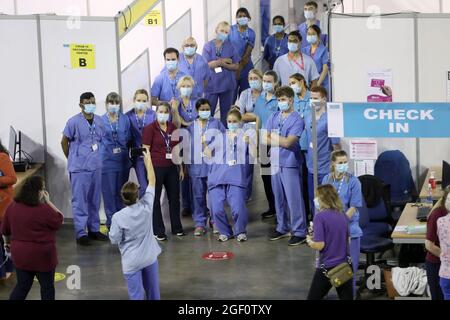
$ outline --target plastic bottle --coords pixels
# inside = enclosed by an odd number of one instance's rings
[[[428,203],[433,204],[433,198],[432,187],[431,183],[428,183],[428,191],[426,201]]]
[[[435,172],[433,171],[431,171],[429,180],[429,184],[431,184],[431,187],[434,191],[436,188],[437,183],[436,185]]]

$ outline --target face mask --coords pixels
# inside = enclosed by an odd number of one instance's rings
[[[228,128],[229,130],[234,132],[237,131],[240,127],[239,123],[232,123],[228,122]]]
[[[291,85],[291,87],[294,92],[294,93],[298,95],[301,91],[301,89],[299,85],[295,84],[293,85]]]
[[[280,111],[284,112],[282,111],[287,111],[289,108],[289,103],[287,102],[278,102],[278,107],[280,110]]]
[[[272,83],[267,82],[263,82],[263,90],[267,92],[273,92],[274,86]]]
[[[349,164],[347,163],[343,163],[345,164],[337,164],[336,167],[336,171],[339,173],[344,173],[348,172],[349,168]]]
[[[450,211],[450,195],[449,196],[448,195],[445,203],[445,207],[449,213]]]
[[[185,47],[184,50],[185,55],[189,57],[193,56],[196,52],[196,48],[194,47]]]
[[[228,38],[228,34],[220,32],[217,35],[217,39],[223,42],[227,40]]]
[[[135,105],[135,109],[139,111],[143,111],[147,109],[148,103],[146,102],[136,102]]]
[[[169,119],[169,114],[167,113],[157,113],[157,119],[159,123],[166,123]]]
[[[261,82],[258,80],[251,80],[253,81],[249,81],[249,85],[251,89],[256,90],[261,90],[262,86]]]
[[[297,43],[289,42],[288,43],[288,50],[291,52],[297,52],[299,47]]]
[[[87,114],[94,114],[96,110],[96,105],[94,104],[88,104],[84,105],[84,112]]]
[[[314,203],[316,210],[320,210],[320,205],[319,200],[320,199],[316,198],[314,199]]]
[[[181,87],[180,90],[181,95],[184,97],[190,97],[193,91],[193,89],[189,87]]]
[[[304,15],[307,20],[311,20],[315,18],[315,12],[310,10],[306,10],[304,13]]]
[[[275,33],[280,33],[284,31],[284,26],[282,25],[275,25],[274,24],[273,29]]]
[[[308,35],[307,37],[307,41],[309,44],[313,44],[317,43],[318,38],[317,35]]]
[[[166,61],[166,66],[169,71],[173,71],[177,69],[178,63],[178,61]]]
[[[248,25],[249,21],[249,18],[247,17],[242,17],[237,19],[237,23],[241,26],[245,26]]]
[[[108,106],[108,111],[113,114],[118,114],[120,109],[120,105],[116,105],[110,104]]]
[[[310,99],[310,104],[312,109],[314,107],[316,112],[321,110],[322,106],[321,101],[317,99]]]
[[[198,113],[200,118],[204,120],[205,120],[209,119],[211,115],[211,111],[199,111],[199,113]]]

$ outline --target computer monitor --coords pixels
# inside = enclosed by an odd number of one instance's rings
[[[444,161],[443,160],[442,175],[442,189],[444,189],[448,186],[450,185],[450,165],[448,162]]]

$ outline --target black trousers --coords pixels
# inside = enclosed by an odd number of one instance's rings
[[[267,164],[261,164],[261,168],[265,170],[266,175],[261,175],[263,181],[264,189],[269,208],[269,212],[270,212],[276,213],[275,204],[274,196],[273,192],[271,178],[272,177],[270,174],[266,174],[271,171],[270,170],[271,166],[270,162]],[[269,158],[269,152],[269,148],[267,157]]]
[[[426,269],[428,285],[429,285],[431,294],[432,300],[444,300],[443,292],[440,283],[439,271],[440,269],[440,263],[432,263],[428,261],[426,261]]]
[[[40,285],[41,299],[44,300],[55,300],[55,292],[54,281],[55,271],[45,272],[27,271],[16,268],[17,283],[10,296],[10,300],[25,300],[33,284],[34,279],[35,275],[38,280]]]
[[[156,178],[155,195],[155,199],[153,209],[153,226],[155,235],[165,235],[165,228],[162,215],[160,202],[163,185],[168,197],[170,217],[172,234],[183,232],[180,214],[180,189],[179,172],[177,167],[173,165],[170,167],[155,167],[154,169]]]
[[[328,278],[323,274],[321,269],[316,269],[310,289],[308,295],[307,300],[322,300],[328,293],[332,287],[332,286]],[[351,279],[337,289],[336,290],[340,300],[353,300],[353,283]]]

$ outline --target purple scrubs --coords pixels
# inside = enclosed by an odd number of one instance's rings
[[[282,39],[277,39],[275,34],[268,37],[265,42],[264,47],[264,58],[269,64],[270,69],[273,69],[275,62],[279,57],[288,53],[289,52],[288,47],[288,35],[285,33]]]
[[[204,82],[208,80],[210,76],[210,70],[207,62],[200,54],[196,54],[192,64],[190,64],[184,54],[180,54],[179,70],[187,75],[189,75],[194,79],[195,85],[193,91],[192,97],[196,98],[200,98],[204,97],[205,89]]]
[[[221,115],[220,117],[223,124],[226,125],[226,118],[231,106],[234,102],[233,99],[233,95],[236,85],[235,72],[223,68],[218,69],[211,69],[208,85],[205,91],[205,94],[211,105],[212,113],[213,115],[219,101],[220,103],[220,111]],[[205,44],[202,55],[208,63],[215,60],[226,58],[230,58],[234,64],[238,63],[240,58],[233,45],[229,40],[225,41],[220,49],[216,48],[215,42],[214,40]]]
[[[71,183],[72,193],[72,210],[76,235],[77,239],[87,235],[86,229],[90,232],[99,232],[100,226],[99,210],[101,198],[101,191],[102,161],[101,152],[102,144],[105,134],[103,119],[95,114],[92,125],[88,122],[82,113],[80,113],[69,119],[62,134],[69,140],[69,146],[68,169]]]
[[[309,45],[302,49],[303,53],[308,55],[313,58],[314,62],[315,62],[318,73],[321,74],[323,70],[323,65],[328,65],[330,61],[329,56],[329,52],[325,45],[322,42],[318,47],[314,55],[311,52],[311,45]],[[328,93],[330,93],[329,88],[329,75],[327,75],[323,82],[321,86],[322,86],[326,89]]]
[[[139,119],[134,109],[127,112],[126,115],[130,121],[131,127],[131,133],[132,141],[131,148],[142,148],[142,132],[144,127],[152,123],[156,120],[156,113],[150,108],[148,108],[143,117]],[[140,196],[141,198],[144,194],[148,184],[147,180],[147,176],[145,168],[143,158],[139,157],[132,160],[132,165],[135,170],[139,185],[140,185]]]
[[[276,147],[272,147],[271,150],[272,178],[272,185],[275,197],[275,204],[277,216],[277,231],[284,234],[289,232],[296,237],[305,237],[307,232],[306,217],[303,200],[300,176],[301,154],[299,143],[294,143],[290,148]],[[282,118],[282,114],[280,111],[273,114],[267,122],[267,130],[278,132],[280,136],[285,137],[293,136],[299,138],[304,130],[304,123],[299,114],[295,111],[289,114],[287,118]]]
[[[167,68],[164,68],[161,72],[156,78],[152,86],[151,91],[151,97],[157,97],[160,101],[164,101],[169,102],[173,99],[179,99],[179,91],[177,87],[178,82],[182,77],[188,75],[181,71],[178,71],[174,79],[170,78]]]

